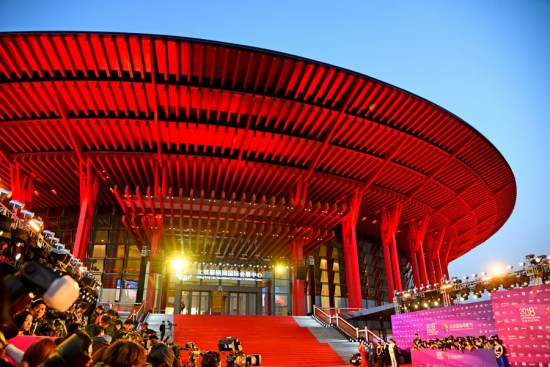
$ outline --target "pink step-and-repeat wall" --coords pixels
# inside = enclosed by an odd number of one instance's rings
[[[507,359],[511,366],[532,367],[550,367],[550,284],[546,284],[492,293],[491,300],[413,312],[392,316],[393,336],[398,346],[405,349],[411,348],[416,332],[422,340],[441,339],[448,337],[472,336],[477,337],[483,335],[487,337],[497,335],[504,343]],[[472,352],[459,352],[431,350],[424,350],[419,353],[413,352],[413,366],[450,366],[452,361],[466,365],[474,365],[474,360],[459,362],[461,358],[478,359],[479,366],[493,366],[488,353],[466,354]]]
[[[540,367],[538,366],[550,367],[550,284],[539,285],[502,292],[492,293],[491,300],[499,337],[504,343],[508,360],[511,366]]]

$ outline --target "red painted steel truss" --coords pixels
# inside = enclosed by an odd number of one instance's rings
[[[99,183],[96,204],[121,206],[125,213],[125,224],[138,241],[151,241],[146,232],[154,229],[179,233],[180,245],[188,243],[195,252],[238,257],[259,252],[263,256],[288,256],[293,237],[309,238],[304,244],[305,252],[332,237],[332,230],[348,212],[349,202],[357,191],[362,197],[357,224],[358,230],[380,236],[380,217],[385,208],[403,205],[396,235],[397,247],[408,254],[408,224],[429,217],[428,234],[445,233],[445,237],[437,245],[443,259],[449,262],[486,240],[506,222],[515,206],[516,188],[513,173],[503,157],[488,140],[461,119],[434,104],[408,92],[363,75],[310,60],[260,49],[191,39],[130,34],[49,33],[0,34],[0,184],[8,189],[17,184],[13,172],[32,178],[33,208],[79,205],[81,175],[84,162],[88,162]]]

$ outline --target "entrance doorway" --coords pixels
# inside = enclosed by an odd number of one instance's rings
[[[230,315],[262,315],[263,311],[262,306],[262,288],[258,287],[238,287],[230,286],[226,287],[216,286],[192,286],[186,286],[176,287],[176,293],[174,299],[174,305],[180,305],[175,311],[177,313],[193,315],[207,315],[211,314]]]
[[[229,315],[256,315],[256,293],[230,292],[229,295]]]
[[[186,314],[201,315],[210,313],[210,296],[211,292],[205,291],[182,291],[182,299],[185,303],[186,307],[181,313]]]

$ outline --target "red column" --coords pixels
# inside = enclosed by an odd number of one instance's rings
[[[17,200],[25,205],[24,209],[28,210],[32,210],[32,204],[34,196],[34,174],[29,177],[22,174],[21,171],[20,164],[16,163],[15,165],[10,166],[11,173],[10,171],[12,198],[13,200]]]
[[[149,272],[147,282],[147,288],[145,300],[145,311],[152,310],[155,305],[155,294],[157,286],[155,276],[154,268],[162,264],[155,263],[163,260],[159,255],[161,231],[155,231],[152,233],[151,244],[151,251],[149,268]]]
[[[344,260],[346,268],[346,281],[348,293],[348,307],[353,308],[363,308],[360,278],[358,254],[356,236],[356,226],[361,200],[361,193],[356,189],[351,204],[351,212],[343,219],[342,224],[344,255]]]
[[[93,221],[93,216],[98,188],[99,183],[96,176],[93,172],[90,159],[87,159],[85,168],[81,162],[80,167],[80,212],[73,250],[73,256],[80,259],[82,262],[86,262],[88,245],[89,244]]]
[[[439,282],[436,279],[435,272],[434,263],[432,255],[432,250],[433,240],[429,240],[433,237],[428,235],[426,238],[426,244],[425,248],[426,254],[426,263],[427,267],[428,279],[429,283],[433,285],[434,284]]]
[[[431,255],[430,257],[432,264],[435,279],[435,283],[440,283],[443,276],[443,273],[441,265],[440,256],[441,248],[443,240],[445,233],[444,229],[438,232],[429,233],[427,237],[428,241],[427,243],[431,251]]]
[[[295,316],[302,316],[306,315],[305,297],[304,286],[304,279],[297,279],[297,266],[304,266],[303,249],[303,239],[298,239],[300,240],[295,240],[292,244],[292,261],[293,265],[292,270],[292,314]]]
[[[382,214],[381,226],[384,255],[388,285],[388,291],[389,301],[393,303],[393,295],[394,289],[398,291],[402,291],[402,284],[396,242],[396,234],[403,203],[398,203],[394,208],[384,211]]]
[[[411,257],[413,261],[413,267],[415,279],[415,286],[419,287],[419,283],[426,285],[429,283],[424,248],[424,242],[429,221],[429,217],[425,217],[420,220],[413,220],[409,225],[409,240],[411,251]],[[414,268],[416,265],[416,271]]]
[[[414,240],[409,242],[410,257],[413,273],[413,280],[415,287],[420,287],[420,274],[419,267],[417,259],[417,253],[415,250]]]

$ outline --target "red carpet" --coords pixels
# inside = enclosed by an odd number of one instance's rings
[[[213,350],[218,351],[218,340],[229,336],[240,339],[245,354],[261,354],[263,367],[306,366],[310,367],[319,366],[346,367],[350,365],[334,352],[328,344],[319,342],[307,328],[299,326],[292,317],[284,316],[236,316],[218,315],[214,316],[192,315],[174,315],[174,341],[181,346],[193,341],[201,351]],[[182,351],[181,357],[183,362],[187,361],[188,352]],[[226,356],[222,355],[222,366],[226,367]]]

